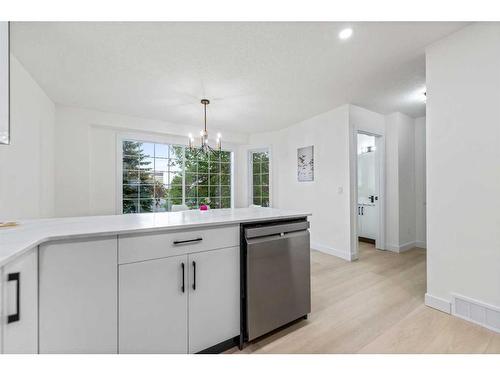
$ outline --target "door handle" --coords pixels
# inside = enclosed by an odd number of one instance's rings
[[[364,215],[364,206],[362,206],[361,209],[361,215]]]
[[[7,324],[12,323],[20,320],[20,274],[21,273],[18,272],[14,273],[10,273],[9,272],[7,281],[9,282],[12,281],[16,281],[16,313],[14,314],[8,315],[7,320]]]
[[[183,294],[185,291],[185,266],[184,262],[181,263],[182,273],[182,285],[181,290]]]
[[[193,270],[193,284],[192,286],[193,290],[196,290],[196,262],[194,261],[192,262]]]
[[[187,240],[177,240],[173,241],[174,246],[175,245],[178,245],[188,243],[199,242],[203,240],[204,239],[200,237],[200,238],[191,239]]]

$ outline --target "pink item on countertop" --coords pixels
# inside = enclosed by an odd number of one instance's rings
[[[201,206],[199,207],[201,211],[206,211],[208,210],[208,206],[204,204],[201,204],[203,205],[199,205]]]

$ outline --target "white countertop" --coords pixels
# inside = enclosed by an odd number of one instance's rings
[[[134,214],[61,218],[29,220],[19,221],[20,225],[15,227],[0,228],[0,267],[40,244],[48,241],[91,236],[112,235],[127,233],[145,232],[159,229],[168,230],[196,228],[207,226],[225,225],[276,219],[310,216],[311,213],[304,211],[297,211],[269,208],[240,208],[236,209],[221,209],[202,212],[197,210],[177,212]]]

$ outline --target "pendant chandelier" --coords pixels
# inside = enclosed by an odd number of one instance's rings
[[[201,142],[199,147],[194,146],[195,140],[191,133],[189,136],[189,141],[188,145],[190,150],[194,150],[196,149],[204,153],[220,151],[221,149],[221,135],[219,132],[217,135],[216,145],[215,149],[210,146],[208,142],[207,119],[207,105],[211,102],[207,99],[201,99],[201,103],[204,107],[204,129],[200,133]]]

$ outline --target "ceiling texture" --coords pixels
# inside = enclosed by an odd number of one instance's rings
[[[425,85],[425,47],[462,27],[464,23],[438,22],[347,23],[325,22],[256,22],[228,23],[212,22],[13,22],[11,28],[11,51],[55,103],[190,125],[201,125],[203,109],[199,100],[205,97],[211,100],[208,110],[208,124],[218,129],[249,133],[280,129],[347,103],[352,103],[383,114],[399,111],[413,117],[426,115],[422,95]],[[339,31],[348,25],[354,32],[350,39],[343,41],[338,38]]]

